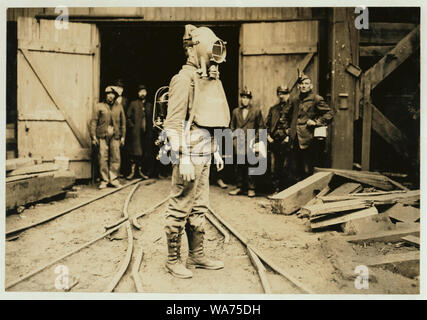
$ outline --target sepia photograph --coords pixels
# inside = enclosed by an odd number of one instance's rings
[[[420,281],[421,113],[420,6],[387,6],[307,6],[287,6],[283,0],[274,6],[242,6],[245,2],[220,6],[156,6],[134,1],[134,6],[105,5],[69,6],[24,7],[5,1],[5,35],[4,164],[4,293],[54,293],[66,300],[70,293],[186,294],[227,299],[227,294],[274,298],[290,295],[366,295],[421,295],[423,286]],[[245,314],[257,315],[257,306],[245,305]],[[169,314],[182,314],[174,307]]]

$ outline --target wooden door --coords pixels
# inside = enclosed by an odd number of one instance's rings
[[[258,105],[261,109],[265,118],[270,107],[277,103],[276,88],[280,85],[286,85],[293,88],[292,95],[296,94],[297,69],[301,70],[312,78],[315,93],[318,89],[318,21],[293,21],[289,22],[248,23],[242,24],[240,38],[240,68],[239,91],[245,86],[253,92],[253,104]]]
[[[88,123],[92,114],[94,102],[98,100],[99,94],[99,34],[95,24],[68,22],[68,29],[56,29],[54,20],[47,20],[22,17],[18,19],[18,49],[17,66],[18,90],[17,95],[18,123],[17,136],[19,157],[39,157],[46,161],[53,161],[56,156],[67,156],[70,160],[70,167],[75,173],[77,178],[91,178],[91,147]]]

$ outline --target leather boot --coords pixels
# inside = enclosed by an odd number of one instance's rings
[[[135,174],[135,163],[132,163],[131,166],[131,170],[130,174],[125,178],[128,180],[130,180],[134,178]]]
[[[224,267],[223,261],[212,260],[206,257],[204,253],[203,243],[204,239],[204,231],[197,231],[190,227],[186,227],[187,238],[188,238],[189,253],[186,266],[190,269],[200,268],[214,270],[220,269]]]
[[[141,178],[145,180],[149,179],[149,177],[143,173],[142,168],[140,167],[138,167],[138,173]]]
[[[182,234],[178,233],[174,233],[172,234],[167,234],[168,254],[168,259],[165,266],[166,270],[174,276],[178,278],[184,278],[182,279],[190,278],[193,276],[192,272],[185,267],[182,262],[180,257],[181,241]]]

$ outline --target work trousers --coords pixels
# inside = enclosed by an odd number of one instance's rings
[[[249,169],[251,165],[247,163],[243,164],[237,164],[236,167],[236,186],[244,191],[249,190],[255,190],[255,178],[253,175],[249,175]]]
[[[276,189],[276,188],[283,189],[293,184],[289,180],[289,175],[288,171],[290,166],[290,152],[286,146],[282,144],[278,143],[279,144],[273,143],[270,145],[271,154],[270,152],[271,157],[270,162],[271,160],[271,175],[273,188]]]
[[[297,139],[295,139],[294,148],[293,147],[294,157],[294,162],[297,174],[298,180],[302,180],[313,174],[314,165],[315,161],[315,146],[312,142],[307,148],[303,149],[300,148],[299,144]]]
[[[106,182],[111,182],[118,178],[119,174],[120,166],[120,140],[108,136],[105,138],[99,138],[99,164],[101,179]]]
[[[180,174],[178,164],[173,164],[172,172],[171,193],[172,197],[169,201],[165,214],[165,231],[167,235],[184,232],[183,231],[187,223],[194,230],[204,232],[205,214],[207,212],[209,203],[209,184],[210,156],[204,156],[198,164],[194,164],[195,172],[195,178],[192,182],[184,181]]]

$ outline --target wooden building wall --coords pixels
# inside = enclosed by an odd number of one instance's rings
[[[386,161],[375,161],[380,158],[395,159],[394,154],[390,157],[384,157],[388,150],[399,150],[398,145],[406,141],[415,141],[409,156],[413,158],[420,140],[415,140],[419,129],[419,50],[414,53],[385,81],[372,92],[373,103],[378,106],[370,121],[364,121],[364,128],[362,133],[363,109],[362,89],[352,82],[361,82],[351,78],[345,69],[349,61],[360,66],[363,71],[367,71],[390,51],[400,41],[419,24],[419,11],[414,8],[370,8],[370,28],[357,34],[357,41],[352,33],[344,34],[352,24],[344,28],[339,24],[346,19],[331,19],[332,8],[315,8],[217,7],[117,7],[113,8],[69,8],[70,20],[81,22],[127,21],[160,23],[177,22],[203,22],[215,24],[232,24],[241,27],[239,63],[240,68],[239,83],[240,90],[244,85],[262,87],[262,91],[268,92],[265,83],[257,84],[258,79],[251,77],[250,67],[257,72],[258,62],[279,59],[301,59],[303,53],[307,57],[312,53],[313,57],[311,65],[307,65],[307,73],[313,72],[319,80],[318,88],[322,86],[321,94],[330,97],[331,104],[335,109],[339,108],[339,94],[349,93],[349,109],[341,108],[338,113],[347,121],[356,121],[354,132],[351,125],[335,126],[332,141],[336,148],[332,150],[332,166],[351,168],[354,162],[359,163],[367,170],[370,166],[369,156],[361,159],[360,154],[373,151],[373,169],[384,166]],[[312,28],[309,39],[305,39],[304,44],[307,51],[295,52],[295,45],[301,46],[300,39],[294,39],[292,43],[259,39],[253,43],[249,34],[250,30],[268,26],[272,30],[280,25],[279,31],[286,29],[295,22],[305,23]],[[8,8],[7,19],[12,25],[19,17],[54,18],[58,15],[53,8]],[[320,49],[322,45],[331,48],[323,57],[327,56],[330,65],[326,68],[326,60],[319,60]],[[275,76],[271,78],[278,82],[283,77],[286,82],[293,82],[286,75],[270,70]],[[273,103],[274,94],[268,95],[259,98],[265,102],[264,109]],[[405,162],[390,161],[397,165],[389,170],[404,171]],[[321,26],[326,23],[333,27],[334,33],[321,31]],[[370,124],[372,120],[374,142],[368,144],[361,141],[370,141]],[[354,144],[354,152],[344,152],[349,156],[344,159],[341,155],[343,151],[341,146],[352,150]],[[378,125],[378,113],[379,109],[387,118]],[[272,94],[278,83],[270,83]],[[346,75],[346,82],[342,81],[339,76],[332,75]],[[388,134],[391,127],[397,134]],[[410,139],[395,139],[403,135]],[[287,39],[289,35],[282,32],[283,36]],[[341,121],[338,114],[335,120]],[[276,42],[276,47],[270,47]],[[255,91],[259,89],[249,88]]]
[[[69,13],[71,17],[90,18],[122,18],[137,19],[145,21],[160,21],[164,22],[171,21],[275,21],[294,20],[313,19],[312,7],[283,7],[279,8],[275,7],[109,7],[99,7],[85,8],[69,7]],[[7,17],[8,21],[16,21],[18,16],[25,17],[34,17],[38,15],[57,15],[54,8],[10,8],[7,12]],[[322,10],[317,9],[316,14]]]

